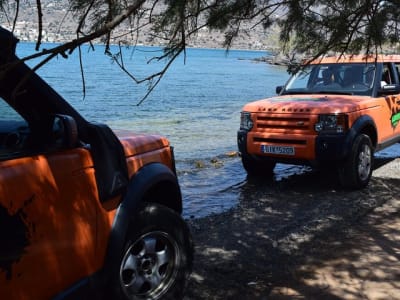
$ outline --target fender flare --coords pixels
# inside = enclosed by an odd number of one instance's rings
[[[348,145],[352,145],[355,138],[366,126],[372,126],[374,129],[376,135],[377,129],[376,125],[373,119],[368,115],[363,115],[356,120],[353,125],[349,132],[347,139]],[[372,144],[376,144],[374,140]]]
[[[375,123],[373,119],[368,115],[363,115],[358,118],[353,124],[353,125],[349,130],[346,136],[343,144],[342,153],[342,157],[347,157],[350,153],[355,139],[363,130],[366,126],[372,126],[374,129],[376,135],[376,131],[377,132]],[[374,146],[375,148],[376,144],[374,140],[372,140]]]
[[[118,265],[121,254],[123,250],[126,236],[132,216],[137,212],[140,205],[141,204],[146,193],[148,191],[158,183],[163,182],[168,182],[175,187],[177,200],[169,207],[180,213],[182,212],[182,206],[181,193],[177,178],[173,171],[166,166],[160,163],[152,163],[143,167],[131,178],[125,195],[117,210],[110,233],[103,271],[106,277],[109,271],[113,270],[113,266]]]

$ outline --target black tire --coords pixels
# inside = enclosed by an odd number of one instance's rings
[[[168,208],[157,204],[149,204],[143,207],[130,225],[118,268],[118,272],[112,272],[118,275],[118,280],[113,279],[114,285],[112,299],[133,299],[137,300],[148,299],[182,299],[192,267],[193,257],[193,245],[189,228],[180,215]]]
[[[273,175],[273,171],[276,165],[276,162],[272,160],[264,159],[259,159],[246,155],[242,155],[242,163],[244,168],[249,176],[266,177],[270,177]]]
[[[373,158],[373,148],[371,140],[368,135],[361,134],[356,137],[352,146],[351,152],[347,160],[338,168],[339,178],[340,182],[343,187],[355,189],[359,189],[363,188],[368,185],[372,174]]]

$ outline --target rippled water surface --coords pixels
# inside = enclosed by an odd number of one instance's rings
[[[239,116],[241,108],[246,102],[274,95],[276,86],[284,84],[289,76],[284,68],[256,62],[252,60],[269,54],[264,52],[235,50],[228,51],[213,49],[187,49],[186,57],[182,56],[175,61],[157,87],[141,105],[137,105],[148,90],[145,84],[137,85],[103,54],[104,48],[96,45],[93,52],[83,48],[83,65],[86,93],[83,98],[83,87],[78,57],[76,53],[67,59],[59,58],[38,71],[40,75],[89,120],[108,123],[112,128],[123,128],[150,133],[159,133],[168,137],[175,150],[178,175],[184,199],[184,217],[201,216],[227,209],[235,205],[238,200],[237,194],[241,186],[246,184],[246,175],[237,156],[233,152],[237,151],[236,134],[239,124]],[[163,64],[148,61],[152,57],[160,54],[159,49],[151,47],[125,48],[124,63],[135,76],[142,78],[161,69]],[[275,171],[276,180],[307,171],[305,167],[278,165]],[[18,54],[23,55],[33,50],[33,44],[21,43],[18,48]],[[382,154],[392,156],[394,150],[388,150]]]

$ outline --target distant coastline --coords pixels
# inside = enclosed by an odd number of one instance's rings
[[[61,43],[76,39],[76,34],[77,20],[75,20],[69,11],[70,3],[66,0],[41,0],[43,17],[42,42]],[[244,25],[231,45],[230,49],[245,50],[275,51],[279,48],[277,28],[273,28],[266,30],[261,26],[253,26],[249,25]],[[36,11],[31,2],[21,2],[20,4],[18,20],[15,25],[14,33],[21,41],[32,42],[36,42],[39,35]],[[166,45],[164,39],[154,37],[150,27],[142,26],[138,35],[130,33],[130,30],[128,26],[121,25],[114,30],[114,36],[120,37],[118,41],[113,41],[116,45],[119,42],[129,45],[162,46]],[[187,40],[188,47],[197,48],[220,49],[224,49],[225,31],[211,30],[207,28],[201,28],[196,35]],[[13,15],[13,11],[8,11],[8,14],[0,14],[0,26],[10,29],[13,27],[11,15]]]

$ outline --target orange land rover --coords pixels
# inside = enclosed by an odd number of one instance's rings
[[[277,87],[277,96],[247,104],[243,107],[238,135],[238,145],[244,167],[249,175],[271,175],[276,163],[303,164],[314,166],[329,166],[337,170],[340,182],[343,186],[351,188],[364,188],[368,183],[372,173],[373,156],[375,152],[400,141],[400,55],[388,55],[384,56],[356,56],[326,57],[307,65],[289,79],[285,86]]]
[[[181,217],[182,205],[181,193],[176,175],[172,149],[165,138],[155,135],[139,135],[127,131],[113,132],[105,125],[88,122],[59,95],[15,55],[16,38],[9,32],[0,27],[0,272],[0,299],[33,299],[181,299],[191,268],[193,256],[193,246],[188,226]]]

